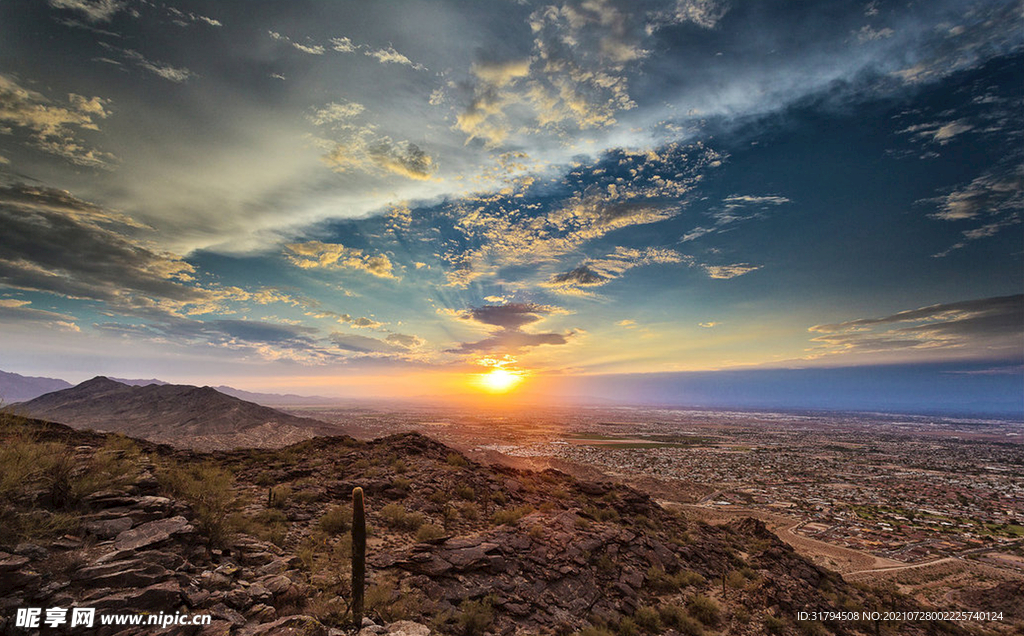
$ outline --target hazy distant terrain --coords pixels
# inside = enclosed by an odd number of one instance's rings
[[[25,376],[15,373],[0,371],[0,399],[4,403],[9,403],[28,400],[50,392],[68,388],[73,385],[61,379],[43,377]]]
[[[155,384],[131,386],[100,376],[73,387],[46,394],[13,407],[19,413],[80,428],[119,432],[153,441],[200,449],[247,447],[279,447],[318,435],[337,434],[342,428],[313,419],[295,416],[224,394],[210,387],[198,387],[187,385]]]

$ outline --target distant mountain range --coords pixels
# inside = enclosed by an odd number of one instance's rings
[[[25,376],[14,373],[0,371],[0,405],[30,400],[45,394],[75,386],[63,379]],[[304,396],[292,394],[259,393],[246,391],[222,385],[214,388],[222,393],[259,404],[275,406],[292,406],[336,404],[345,400],[318,396]],[[157,379],[129,379],[110,377],[109,379],[119,383],[131,386],[167,385],[170,383]]]
[[[294,416],[222,393],[214,388],[167,384],[131,385],[100,376],[73,387],[51,392],[11,407],[16,413],[68,425],[74,428],[118,432],[163,443],[205,450],[245,447],[279,447],[319,435],[337,435],[341,428],[313,419]]]
[[[32,399],[43,394],[68,388],[74,385],[60,379],[19,375],[19,374],[0,371],[0,401],[5,404]]]

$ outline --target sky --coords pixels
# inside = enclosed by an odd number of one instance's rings
[[[474,381],[498,368],[536,399],[616,393],[682,403],[705,399],[692,378],[729,378],[737,404],[771,394],[800,406],[821,390],[843,395],[842,404],[874,406],[859,378],[876,370],[923,404],[962,386],[964,402],[1019,403],[1024,392],[1024,6],[1021,2],[932,0],[799,2],[694,0],[164,2],[145,0],[3,0],[0,14],[0,369],[79,381],[98,374],[331,396],[454,396],[496,389]]]

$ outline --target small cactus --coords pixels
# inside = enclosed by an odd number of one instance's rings
[[[352,568],[352,580],[351,584],[352,594],[352,609],[353,621],[357,630],[361,628],[364,608],[365,561],[366,549],[366,533],[363,489],[357,486],[352,493]]]
[[[272,486],[268,488],[267,507],[268,509],[273,507],[274,495],[274,491]]]

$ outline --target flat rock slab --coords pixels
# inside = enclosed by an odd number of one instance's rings
[[[196,531],[182,515],[166,519],[162,519],[146,523],[136,528],[119,533],[113,545],[116,550],[135,550],[164,541],[176,534],[187,534]]]

